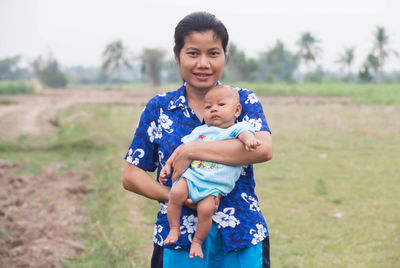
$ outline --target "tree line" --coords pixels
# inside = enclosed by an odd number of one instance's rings
[[[332,73],[325,71],[319,63],[323,52],[322,41],[310,32],[302,33],[296,43],[298,51],[290,51],[281,40],[277,40],[274,46],[259,54],[257,58],[248,57],[235,43],[230,43],[226,67],[222,80],[229,82],[235,82],[239,81],[285,83],[308,82],[322,82],[326,80],[341,81],[352,83],[359,82],[371,82],[380,83],[390,80],[394,82],[400,82],[400,72],[394,72],[390,74],[384,73],[384,68],[389,57],[399,57],[399,53],[390,47],[390,36],[384,27],[377,26],[373,34],[373,42],[369,53],[365,55],[362,64],[358,69],[354,68],[355,55],[357,50],[354,46],[345,47],[342,52],[338,54],[335,63],[343,71]],[[39,56],[30,63],[30,68],[22,69],[17,66],[21,58],[17,56],[0,60],[0,80],[12,80],[30,77],[36,77],[44,84],[51,87],[64,87],[69,81],[73,83],[121,83],[137,81],[150,82],[153,86],[157,86],[164,82],[180,82],[180,77],[177,71],[177,65],[174,59],[166,59],[166,53],[160,48],[145,48],[140,54],[135,56],[122,40],[116,40],[108,43],[102,54],[102,66],[87,68],[81,66],[61,68],[57,60],[50,54],[46,58]]]

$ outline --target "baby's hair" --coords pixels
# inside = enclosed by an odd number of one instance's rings
[[[240,99],[238,91],[236,88],[230,85],[226,84],[222,84],[220,85],[219,86],[219,87],[223,87],[231,91],[232,93],[239,103],[240,103]]]

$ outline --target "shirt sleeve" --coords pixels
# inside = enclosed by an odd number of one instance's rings
[[[161,129],[158,124],[157,114],[156,114],[159,109],[157,109],[157,105],[156,96],[147,103],[147,104],[142,113],[131,144],[125,158],[126,161],[146,171],[152,172],[157,168],[158,162],[158,146],[155,141],[159,138]]]
[[[238,119],[238,121],[245,121],[250,124],[250,125],[256,132],[261,131],[267,131],[271,133],[270,129],[268,124],[264,113],[263,108],[258,98],[254,92],[250,90],[244,89],[240,89],[238,90],[240,97],[240,102],[242,106],[242,110],[241,114]]]
[[[232,126],[229,135],[231,138],[235,138],[240,135],[243,131],[249,131],[254,134],[255,133],[254,129],[250,126],[250,124],[245,121],[241,121],[243,122],[239,122]]]

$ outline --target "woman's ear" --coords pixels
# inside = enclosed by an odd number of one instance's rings
[[[180,63],[179,56],[179,54],[178,56],[174,50],[174,56],[175,60],[179,66]]]

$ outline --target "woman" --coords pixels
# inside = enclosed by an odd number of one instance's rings
[[[209,142],[192,142],[182,145],[181,138],[203,123],[203,115],[204,95],[218,83],[222,75],[226,58],[228,35],[226,28],[215,16],[205,12],[197,12],[188,15],[180,21],[175,29],[175,38],[174,55],[179,67],[179,72],[184,83],[178,90],[156,96],[149,101],[143,112],[130,148],[126,156],[127,163],[124,170],[123,183],[125,189],[160,202],[161,207],[154,231],[154,248],[151,267],[269,267],[269,243],[267,226],[258,205],[258,200],[254,192],[255,187],[252,164],[267,161],[272,158],[272,138],[261,105],[253,92],[243,89],[238,90],[242,107],[242,112],[237,121],[248,121],[257,130],[256,136],[262,144],[253,152],[248,152],[238,139]],[[189,199],[186,203],[187,207],[183,207],[181,219],[181,235],[177,243],[164,248],[163,242],[169,231],[169,227],[166,214],[166,205],[168,201],[171,179],[167,183],[168,188],[160,184],[145,171],[153,171],[158,167],[157,178],[161,169],[175,149],[177,150],[173,163],[173,179],[178,178],[194,159],[221,163],[236,166],[245,166],[233,191],[216,203],[217,211],[214,215],[212,228],[207,238],[203,243],[204,258],[190,259],[188,250],[195,231],[197,215]]]

